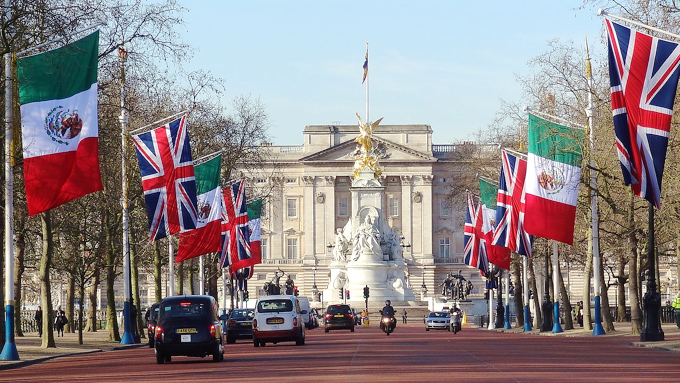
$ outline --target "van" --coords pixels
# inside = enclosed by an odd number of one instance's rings
[[[308,298],[306,297],[297,297],[299,302],[300,308],[302,310],[307,312],[307,314],[303,315],[303,319],[305,327],[305,328],[309,329],[313,329],[314,327],[312,317],[312,312],[310,303]]]

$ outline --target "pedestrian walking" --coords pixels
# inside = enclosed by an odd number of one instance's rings
[[[581,301],[579,301],[577,307],[577,321],[580,327],[583,327],[583,302]]]
[[[58,337],[60,333],[63,338],[64,334],[64,327],[68,322],[65,313],[61,308],[59,305],[55,314],[55,328],[57,332]]]
[[[406,324],[407,322],[407,311],[404,309],[403,308],[402,315],[403,323]]]
[[[42,328],[43,312],[40,305],[38,307],[34,315],[34,319],[35,319],[38,331],[39,337],[43,336],[42,335]]]

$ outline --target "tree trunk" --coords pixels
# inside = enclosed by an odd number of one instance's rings
[[[139,331],[145,327],[145,325],[142,321],[142,314],[141,316],[142,307],[140,298],[139,283],[138,258],[135,250],[134,252],[134,247],[131,247],[130,253],[131,271],[131,285],[134,302],[131,303],[137,308],[133,311],[137,314],[131,320],[135,320],[137,324],[136,328],[138,333],[134,335],[135,339],[140,338],[146,338],[146,331]]]
[[[41,290],[41,305],[43,309],[43,330],[41,348],[56,348],[54,336],[52,331],[53,315],[52,297],[51,294],[49,273],[51,268],[53,247],[51,220],[50,211],[40,213],[42,230],[42,253],[40,263],[39,274]]]
[[[162,285],[162,262],[160,248],[156,240],[153,245],[154,258],[153,262],[154,266],[154,275],[155,297],[155,302],[160,302],[163,296]]]
[[[625,275],[625,268],[627,263],[626,259],[625,250],[623,255],[619,257],[617,267],[617,322],[627,322],[628,318],[626,316],[625,285],[628,279]]]
[[[85,287],[83,282],[84,278],[81,278],[81,282],[79,283],[78,290],[78,294],[80,305],[79,303],[78,310],[78,344],[83,345],[83,326],[84,328],[83,317],[84,305],[83,303],[85,299]],[[80,275],[83,277],[85,275]]]
[[[177,291],[178,295],[183,295],[184,293],[184,264],[185,263],[181,262],[177,264],[175,265],[177,265],[176,270],[177,268]]]
[[[587,235],[588,241],[586,260],[584,265],[583,288],[582,305],[583,303],[583,328],[586,330],[592,330],[591,307],[591,294],[590,290],[591,286],[591,280],[593,272],[593,241],[592,230],[589,230]]]
[[[100,282],[100,272],[99,267],[95,267],[92,279],[92,282],[88,291],[89,300],[88,319],[88,323],[87,327],[88,331],[95,332],[98,330],[97,325],[97,303],[98,305],[97,297],[97,293]]]
[[[533,291],[534,313],[534,322],[532,328],[538,328],[542,323],[541,309],[541,304],[540,299],[537,288],[535,274],[533,264],[533,258],[528,258],[529,276],[529,282],[531,291]]]
[[[610,332],[615,330],[615,329],[609,303],[608,290],[608,285],[605,281],[604,276],[604,271],[602,265],[602,257],[599,257],[600,264],[599,268],[600,280],[600,296],[601,306],[602,322],[603,328],[606,332]]]
[[[515,257],[516,261],[511,264],[512,272],[512,282],[514,286],[514,300],[516,308],[516,321],[518,327],[524,327],[523,292],[522,278],[521,271],[521,260],[522,255],[518,256],[520,257]],[[521,259],[517,263],[517,258]]]
[[[572,315],[572,308],[568,292],[566,288],[562,274],[560,270],[559,262],[558,261],[557,270],[558,282],[559,286],[560,294],[562,301],[562,306],[564,310],[564,330],[570,330],[574,328],[573,324]]]
[[[207,280],[208,284],[206,294],[214,297],[217,301],[218,297],[218,277],[220,274],[218,271],[217,262],[208,262],[208,268],[209,272],[208,273],[209,277]]]
[[[192,258],[189,264],[189,269],[188,276],[189,280],[188,280],[190,292],[193,295],[198,293],[195,290],[195,272],[194,274],[195,266],[195,262],[196,258]]]
[[[73,325],[74,321],[75,314],[74,316],[75,290],[75,280],[72,276],[78,271],[73,270],[71,274],[68,279],[67,284],[66,309],[66,315],[68,322],[63,330],[68,333],[74,333]]]
[[[638,244],[636,235],[634,229],[634,217],[633,213],[634,201],[635,196],[630,191],[630,197],[627,221],[628,233],[628,246],[626,250],[628,252],[629,278],[630,283],[629,288],[629,298],[631,309],[631,331],[632,335],[640,335],[642,328],[642,313],[640,305],[640,275],[638,267]]]
[[[22,337],[24,336],[21,324],[21,311],[22,303],[25,298],[22,294],[22,279],[25,269],[25,236],[23,231],[22,231],[18,233],[17,232],[16,247],[14,286],[15,304],[15,315],[14,319],[15,323],[15,330],[16,336]]]

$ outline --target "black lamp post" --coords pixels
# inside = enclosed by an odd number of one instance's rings
[[[542,306],[543,318],[543,322],[541,327],[541,331],[551,331],[553,326],[552,315],[553,308],[553,304],[550,299],[550,295],[549,291],[550,287],[549,268],[548,259],[546,254],[545,267],[545,292],[543,301]]]
[[[316,283],[316,272],[317,268],[316,265],[315,265],[312,270],[313,270],[313,285],[312,289],[313,301],[318,301],[318,289]]]
[[[499,328],[499,329],[504,327],[504,318],[505,310],[502,303],[502,291],[501,287],[502,283],[501,281],[502,269],[501,269],[500,273],[495,277],[497,281],[497,300],[496,315],[495,328]]]

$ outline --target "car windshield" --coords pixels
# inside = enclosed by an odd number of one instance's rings
[[[186,318],[204,318],[210,314],[210,307],[206,302],[177,301],[176,302],[166,303],[161,307],[160,314],[163,319]]]
[[[347,314],[351,312],[349,306],[343,305],[337,305],[335,306],[329,306],[327,309],[327,313],[332,314]]]
[[[429,315],[429,317],[433,318],[444,317],[449,317],[449,313],[447,312],[431,312]]]
[[[291,300],[285,299],[277,299],[275,300],[263,300],[258,303],[258,312],[262,313],[265,312],[289,312],[293,310],[293,305]]]
[[[238,320],[243,320],[252,319],[254,315],[254,314],[253,310],[244,310],[238,309],[233,311],[231,315],[231,319]]]

